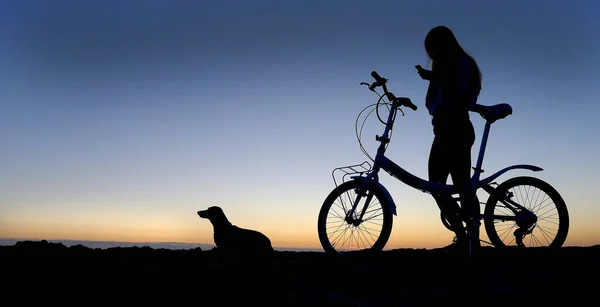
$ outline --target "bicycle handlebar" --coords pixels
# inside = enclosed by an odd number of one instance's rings
[[[413,110],[417,110],[417,106],[413,104],[409,98],[405,97],[397,97],[392,93],[387,90],[386,84],[388,79],[383,78],[375,71],[371,71],[371,75],[376,81],[369,85],[369,89],[373,92],[376,87],[382,86],[384,93],[389,100],[393,102],[398,102],[400,106],[405,106],[410,108]]]

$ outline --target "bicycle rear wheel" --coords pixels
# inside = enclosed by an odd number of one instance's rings
[[[508,198],[523,206],[537,216],[537,221],[525,229],[521,227],[514,221],[504,221],[497,219],[484,218],[485,229],[491,243],[496,247],[516,246],[527,247],[545,247],[558,248],[562,246],[567,237],[569,226],[569,214],[564,200],[557,190],[541,179],[525,176],[511,178],[500,184],[489,198],[486,204],[484,214],[485,216],[498,215],[512,216],[516,214],[502,203],[501,199]],[[523,236],[521,245],[517,238],[519,232]]]
[[[317,223],[319,239],[323,248],[327,252],[335,254],[354,251],[382,251],[390,236],[393,222],[393,216],[389,209],[387,199],[381,190],[372,184],[367,185],[366,196],[362,197],[353,216],[346,218],[346,213],[351,209],[363,180],[356,179],[341,184],[328,195],[321,207]],[[359,216],[369,198],[371,198],[363,218]]]

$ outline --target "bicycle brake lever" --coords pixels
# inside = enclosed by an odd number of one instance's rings
[[[375,83],[371,84],[370,84],[366,82],[362,82],[359,84],[368,86],[368,88],[369,90],[374,92],[375,90],[374,91],[375,87]]]

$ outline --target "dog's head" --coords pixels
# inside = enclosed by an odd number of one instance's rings
[[[223,218],[225,216],[223,211],[220,207],[216,206],[212,206],[204,210],[197,211],[198,216],[202,218],[205,218],[211,220]]]

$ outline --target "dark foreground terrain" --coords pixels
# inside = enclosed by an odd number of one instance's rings
[[[93,249],[79,245],[68,247],[58,243],[23,241],[11,246],[0,246],[1,275],[2,279],[1,298],[12,302],[11,306],[36,304],[87,305],[157,304],[171,306],[183,305],[192,306],[455,306],[524,306],[530,303],[556,303],[560,301],[577,306],[597,303],[600,267],[600,246],[586,247],[565,247],[559,250],[534,249],[520,250],[504,250],[484,248],[478,258],[469,260],[453,254],[436,250],[418,250],[406,249],[386,251],[380,253],[333,256],[320,252],[276,252],[271,259],[251,260],[230,259],[220,256],[216,250],[172,250],[144,247]]]

